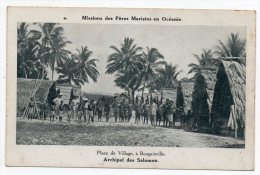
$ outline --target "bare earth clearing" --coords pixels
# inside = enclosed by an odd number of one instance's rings
[[[160,127],[153,127],[149,125],[135,125],[131,123],[113,123],[115,122],[108,123],[102,122],[100,123],[96,122],[93,124],[88,125],[75,123],[71,124],[54,122],[55,123],[49,123],[49,121],[36,120],[30,121],[17,119],[17,144],[34,145],[84,145],[107,146],[142,146],[165,147],[196,147],[200,148],[207,147],[240,148],[244,148],[244,140],[236,139],[235,138],[218,136],[206,134],[182,131],[182,129],[176,129]]]

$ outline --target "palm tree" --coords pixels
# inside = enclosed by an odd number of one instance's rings
[[[134,39],[130,38],[126,37],[128,38],[125,38],[123,44],[122,42],[121,47],[120,49],[115,46],[110,46],[110,48],[114,50],[114,53],[110,54],[107,61],[108,63],[108,65],[106,67],[106,73],[110,74],[119,73],[117,72],[133,73],[137,71],[139,71],[139,69],[142,65],[142,61],[141,58],[142,54],[139,52],[143,49],[135,44],[134,43]]]
[[[141,73],[144,67],[143,65],[142,54],[141,52],[142,48],[137,46],[138,45],[134,44],[134,39],[129,38],[125,38],[123,43],[122,43],[120,49],[115,46],[110,46],[110,48],[114,50],[114,53],[110,54],[107,61],[109,63],[106,67],[106,73],[109,74],[115,74],[115,85],[127,91],[130,97],[130,93],[134,104],[134,98],[133,98],[136,91],[140,86],[142,79],[139,79]]]
[[[188,73],[196,72],[202,68],[215,68],[217,67],[219,62],[218,61],[217,59],[213,58],[213,54],[211,50],[206,49],[202,49],[202,54],[200,56],[196,54],[194,54],[194,56],[198,62],[198,64],[192,63],[187,66],[191,67],[190,71]]]
[[[161,92],[162,95],[162,90],[165,88],[172,88],[176,87],[176,86],[178,82],[177,78],[178,76],[182,71],[177,71],[178,65],[174,65],[174,66],[170,63],[169,65],[168,62],[165,66],[165,68],[162,68],[158,69],[158,78],[151,82],[148,86],[151,89],[156,90]]]
[[[140,87],[142,82],[142,78],[143,74],[140,72],[138,73],[131,73],[133,74],[125,73],[120,73],[116,74],[116,77],[114,81],[117,87],[119,87],[127,91],[129,97],[131,97],[133,105],[135,103],[135,99],[134,97],[136,92]]]
[[[219,45],[217,45],[217,49],[216,53],[217,53],[219,57],[246,57],[246,39],[244,39],[240,38],[238,33],[234,34],[235,33],[231,33],[225,45],[220,39],[219,41]]]
[[[60,66],[68,60],[68,57],[70,53],[70,51],[66,50],[65,47],[68,44],[72,42],[65,40],[67,39],[63,36],[64,32],[64,28],[57,25],[59,24],[55,23],[42,23],[44,24],[39,24],[40,27],[43,35],[42,40],[42,48],[41,50],[43,54],[43,58],[42,62],[48,62],[52,72],[52,79],[53,81],[54,71],[56,66]]]
[[[78,86],[81,86],[79,85],[84,84],[83,80],[78,77],[77,72],[77,59],[69,59],[61,66],[60,67],[56,67],[56,70],[59,75],[59,77],[57,81],[59,83],[66,83],[73,84],[73,83]]]
[[[96,61],[99,61],[96,59],[90,59],[91,55],[92,55],[92,51],[89,51],[86,45],[85,47],[82,46],[80,50],[78,49],[77,48],[78,53],[76,56],[78,61],[77,66],[77,71],[79,75],[79,78],[83,80],[83,81],[88,83],[90,78],[95,82],[97,82],[97,78],[99,74],[98,69],[97,71]]]
[[[160,68],[157,70],[158,74],[158,78],[154,81],[153,81],[147,86],[153,87],[153,89],[160,90],[164,89],[165,88],[174,88],[178,81],[177,79],[178,75],[183,71],[177,71],[178,65],[174,65],[174,66],[170,63],[171,64],[166,63],[168,64],[165,64],[165,68]]]
[[[17,75],[18,77],[29,78],[37,78],[37,76],[42,73],[41,72],[42,68],[39,67],[40,63],[38,58],[39,56],[39,52],[40,44],[38,40],[41,38],[41,34],[39,31],[33,30],[29,30],[29,25],[25,23],[21,23],[18,27],[17,32]],[[44,67],[42,72],[46,72],[46,69],[45,71]]]
[[[73,83],[77,85],[77,86],[84,85],[85,82],[89,83],[89,78],[96,82],[99,74],[96,64],[97,59],[89,59],[92,54],[91,50],[90,52],[87,47],[81,47],[81,49],[77,49],[78,53],[74,55],[72,55],[72,58],[68,60],[59,67],[56,68],[57,73],[60,74],[59,77],[58,82],[63,83],[68,83],[72,84]]]
[[[159,49],[153,48],[149,49],[147,46],[147,53],[143,52],[143,62],[144,66],[143,73],[143,89],[142,94],[144,91],[144,90],[149,83],[154,80],[157,79],[158,76],[157,75],[159,69],[163,67],[162,66],[166,65],[166,63],[167,62],[163,61],[164,57],[158,50]]]
[[[23,46],[29,43],[39,44],[38,41],[41,37],[42,36],[41,32],[40,32],[36,30],[28,30],[29,25],[26,23],[21,23],[18,28],[17,31],[17,40],[18,46]]]

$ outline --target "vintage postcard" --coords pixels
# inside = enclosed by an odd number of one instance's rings
[[[124,168],[181,169],[250,170],[254,170],[254,132],[255,56],[255,11],[219,10],[188,10],[166,9],[79,8],[14,7],[8,7],[7,42],[7,107],[6,166],[83,167]]]

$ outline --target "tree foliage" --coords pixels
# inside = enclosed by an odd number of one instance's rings
[[[20,23],[18,26],[17,31],[17,77],[22,78],[28,78],[35,79],[39,77],[42,77],[46,79],[46,75],[47,73],[45,69],[44,65],[39,59],[41,55],[40,49],[41,45],[39,39],[40,41],[41,35],[42,37],[41,32],[35,30],[31,30],[27,29],[29,28],[28,24],[24,23]]]
[[[77,49],[77,54],[72,55],[72,58],[67,60],[66,62],[61,64],[61,66],[56,68],[57,73],[60,73],[59,77],[58,82],[62,83],[66,83],[73,84],[73,83],[78,86],[84,85],[84,82],[89,83],[89,77],[92,81],[97,82],[97,78],[99,74],[96,63],[99,60],[95,59],[91,59],[92,51],[88,50],[87,46],[83,47],[79,48],[81,49]]]
[[[187,66],[191,67],[191,68],[188,73],[197,72],[202,68],[214,68],[218,67],[219,61],[215,58],[213,56],[213,52],[210,50],[206,49],[202,49],[202,52],[200,56],[196,54],[194,54],[194,56],[198,63],[197,64],[193,63],[192,63]]]
[[[219,57],[246,57],[246,39],[244,39],[240,38],[239,34],[237,32],[236,34],[232,33],[228,36],[227,42],[225,43],[220,40],[218,40],[217,50],[216,52]]]

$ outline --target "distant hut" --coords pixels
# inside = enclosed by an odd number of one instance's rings
[[[81,90],[82,96],[83,96],[89,99],[89,100],[100,101],[107,99],[113,98],[113,96],[111,95],[107,95],[95,93],[89,93],[82,91]]]
[[[163,101],[167,101],[165,100],[168,99],[172,101],[173,101],[175,107],[177,96],[177,87],[173,87],[175,88],[166,88],[162,89],[162,95]]]
[[[131,102],[132,101],[131,97],[130,97],[125,93],[118,93],[114,94],[114,99],[112,104],[111,105],[111,106],[115,104],[116,103],[121,103],[123,101],[127,102]]]
[[[212,119],[213,133],[217,134],[227,128],[234,131],[234,137],[244,137],[245,123],[245,111],[246,93],[245,95],[246,87],[246,60],[243,58],[239,58],[237,59],[227,59],[221,60],[221,64],[217,73],[217,82],[216,82],[212,108],[211,115]]]
[[[17,112],[18,116],[22,114],[27,107],[29,102],[30,97],[34,97],[36,103],[38,108],[42,108],[44,103],[47,101],[45,100],[51,100],[56,97],[56,92],[52,91],[52,89],[55,89],[55,85],[54,81],[45,80],[27,79],[22,78],[18,78],[17,81]],[[33,94],[34,89],[36,89],[36,90],[35,94]],[[40,85],[37,88],[37,84]],[[40,84],[39,83],[39,81],[41,81]]]
[[[217,71],[216,68],[201,68],[197,74],[195,75],[194,90],[192,96],[192,113],[196,123],[201,130],[201,128],[199,127],[203,126],[207,127],[207,132],[209,128],[210,129],[211,118],[210,117],[211,108],[213,99],[214,89],[216,82],[216,75]]]
[[[66,105],[70,104],[71,101],[74,96],[76,96],[80,97],[81,95],[81,88],[79,87],[68,84],[58,84],[57,83],[56,88],[59,92],[60,95],[62,95],[62,99],[65,105],[66,103]]]

